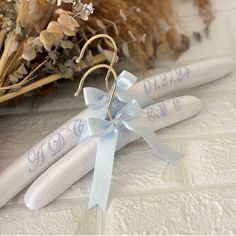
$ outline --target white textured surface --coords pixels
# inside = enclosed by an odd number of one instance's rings
[[[204,104],[203,111],[192,119],[162,130],[158,134],[168,143],[187,155],[179,166],[168,165],[156,159],[145,143],[141,140],[129,145],[118,153],[114,166],[109,209],[105,215],[98,209],[87,210],[88,196],[92,178],[91,172],[75,184],[56,201],[38,212],[32,212],[23,205],[23,192],[13,199],[9,204],[0,210],[0,234],[127,234],[131,233],[180,234],[236,234],[236,73],[223,80],[191,90],[185,93],[197,96],[203,100]],[[12,161],[47,134],[77,113],[83,106],[81,100],[73,98],[76,84],[68,84],[66,89],[59,87],[56,95],[50,95],[46,98],[38,98],[34,101],[26,100],[16,109],[8,110],[0,108],[0,171]],[[190,50],[178,61],[173,64],[166,60],[158,64],[160,71],[180,65],[210,57],[230,55],[236,57],[236,0],[212,0],[214,5],[216,19],[212,27],[211,36],[201,44],[195,42]],[[188,1],[177,0],[178,6],[187,25],[202,29],[197,13]]]

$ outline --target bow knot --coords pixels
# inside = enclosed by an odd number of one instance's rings
[[[92,113],[89,117],[94,117],[105,118],[106,116],[106,110],[110,95],[110,94],[96,88],[89,87],[85,87],[83,91],[84,91],[84,95],[85,103],[90,109]],[[126,91],[128,90],[136,83],[137,79],[136,77],[127,71],[124,71],[118,76],[117,81],[117,86],[115,94],[112,103],[112,109],[114,112],[120,109],[121,105],[122,106],[129,101],[127,99],[127,95]]]
[[[137,81],[137,77],[125,70],[118,76],[117,81],[117,85],[115,93],[113,99],[111,108],[112,112],[112,115],[114,115],[123,107],[130,101],[134,100],[139,100],[146,104],[151,104],[152,100],[146,96],[139,94],[137,97],[137,93],[133,90],[131,89],[133,86]],[[85,87],[83,91],[84,91],[84,97],[86,106],[89,108],[90,112],[89,117],[95,117],[103,119],[106,118],[107,112],[107,107],[110,95],[110,94],[96,88],[89,87]]]
[[[113,121],[112,119],[112,124],[114,127],[114,129],[118,129],[122,124],[122,122],[118,119],[114,119]]]

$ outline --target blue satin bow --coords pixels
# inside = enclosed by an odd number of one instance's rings
[[[118,76],[117,81],[117,86],[114,98],[112,104],[112,110],[114,116],[118,110],[119,111],[126,103],[135,99],[138,103],[143,105],[144,106],[148,105],[153,103],[152,99],[144,94],[136,94],[138,93],[134,91],[130,88],[137,82],[137,77],[125,70]],[[84,95],[85,103],[89,109],[90,113],[89,112],[89,117],[105,118],[107,114],[107,106],[110,94],[96,88],[91,87],[87,87],[83,89]]]
[[[158,156],[166,161],[171,162],[175,162],[181,158],[181,154],[163,144],[153,131],[146,127],[143,119],[142,118],[142,109],[135,100],[133,100],[123,107],[115,116],[114,120],[110,121],[102,119],[96,118],[89,118],[87,122],[90,136],[100,136],[96,157],[93,180],[90,198],[89,203],[89,208],[90,208],[98,204],[104,212],[106,209],[109,193],[111,180],[113,164],[117,141],[119,137],[120,131],[125,128],[138,134],[144,139]]]

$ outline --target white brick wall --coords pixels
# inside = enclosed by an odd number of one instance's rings
[[[87,210],[88,197],[92,179],[91,172],[76,183],[53,203],[41,210],[34,212],[27,209],[23,203],[23,192],[16,197],[0,210],[0,234],[130,234],[148,234],[236,234],[236,73],[222,80],[190,90],[185,93],[197,96],[203,100],[204,104],[202,112],[193,118],[162,130],[158,133],[165,142],[184,153],[186,157],[176,166],[168,165],[155,158],[144,141],[140,139],[118,152],[114,167],[109,207],[107,213],[103,214],[99,209]],[[43,98],[26,99],[16,109],[6,109],[0,108],[0,171],[27,149],[67,120],[72,117],[83,108],[82,99],[73,98],[73,94],[76,89],[77,83],[66,83],[66,87],[59,84],[56,93]],[[211,31],[211,37],[201,44],[194,42],[191,48],[179,61],[171,63],[167,59],[157,63],[157,68],[161,71],[184,64],[216,56],[229,55],[235,57],[236,53],[236,0],[213,0],[216,18]],[[187,25],[191,25],[197,29],[201,29],[201,24],[196,12],[189,1],[175,0]]]
[[[236,191],[232,189],[225,189],[212,189],[188,190],[176,191],[148,194],[143,194],[132,196],[122,197],[113,199],[110,207],[107,213],[104,217],[104,232],[112,234],[120,234],[121,232],[141,234],[226,234],[235,234],[235,222],[236,218],[235,213],[236,208],[235,199],[235,195]]]

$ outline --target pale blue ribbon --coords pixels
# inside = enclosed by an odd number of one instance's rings
[[[131,89],[131,88],[137,81],[137,77],[125,70],[117,77],[117,86],[112,104],[112,110],[114,116],[118,110],[119,111],[126,103],[135,99],[142,107],[142,105],[146,106],[146,104],[151,104],[155,102],[150,98],[144,94],[136,93],[138,92]],[[102,119],[106,117],[107,113],[107,106],[109,99],[110,94],[96,88],[90,87],[83,88],[85,103],[89,109],[89,117],[94,117]]]
[[[175,162],[181,158],[181,154],[165,145],[160,140],[153,131],[146,127],[143,119],[141,119],[142,109],[135,100],[133,100],[124,106],[115,116],[114,120],[110,121],[102,119],[96,118],[88,118],[88,127],[90,136],[100,136],[96,157],[93,180],[90,197],[89,204],[89,208],[99,205],[102,210],[105,211],[107,206],[108,198],[109,195],[112,171],[116,146],[120,130],[125,129],[135,132],[143,138],[158,156],[168,162]]]

